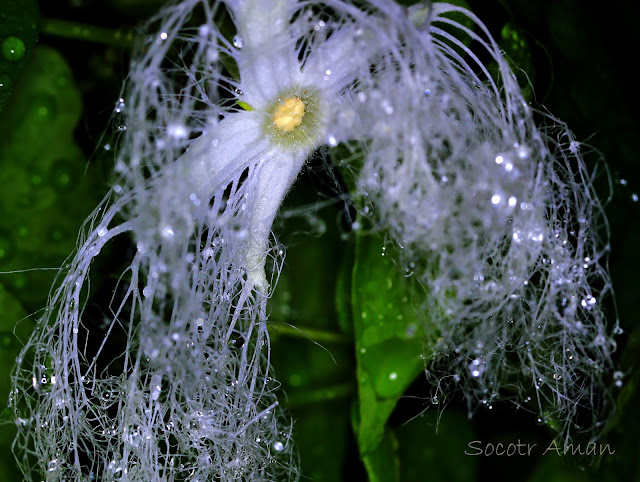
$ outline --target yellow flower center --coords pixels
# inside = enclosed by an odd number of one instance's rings
[[[286,132],[290,131],[301,124],[305,111],[305,105],[298,97],[292,96],[276,107],[273,114],[273,124],[279,129]]]

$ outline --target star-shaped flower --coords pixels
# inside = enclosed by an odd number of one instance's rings
[[[228,6],[237,26],[237,34],[225,51],[237,66],[238,79],[230,80],[237,104],[244,109],[224,113],[220,121],[206,128],[177,162],[181,176],[199,199],[210,199],[250,168],[253,173],[247,188],[251,192],[246,223],[248,234],[244,254],[248,285],[266,293],[268,285],[264,269],[271,227],[281,203],[307,159],[320,145],[335,145],[348,135],[348,126],[341,125],[346,117],[353,122],[355,115],[344,92],[357,82],[361,73],[368,71],[379,49],[378,43],[371,32],[362,32],[366,25],[342,22],[334,24],[310,17],[310,10],[301,10],[298,2],[290,0],[249,0],[230,2]],[[214,36],[214,42],[225,40]],[[292,22],[296,13],[301,16]],[[168,184],[166,189],[176,189]]]

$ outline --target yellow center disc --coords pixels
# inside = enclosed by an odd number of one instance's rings
[[[297,97],[294,96],[287,99],[281,104],[276,107],[273,114],[273,124],[279,129],[286,132],[290,131],[301,124],[305,111],[304,103]]]

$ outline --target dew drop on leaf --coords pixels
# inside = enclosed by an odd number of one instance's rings
[[[12,61],[17,61],[21,60],[24,56],[26,49],[24,42],[20,38],[13,36],[8,36],[2,43],[2,53],[5,59]]]

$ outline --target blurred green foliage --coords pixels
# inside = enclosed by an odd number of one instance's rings
[[[74,130],[82,112],[81,94],[75,86],[70,67],[60,53],[43,45],[35,49],[21,74],[23,81],[18,86],[0,118],[0,131],[4,134],[0,149],[0,183],[4,186],[0,193],[0,208],[4,214],[0,231],[0,271],[7,271],[37,268],[58,268],[74,248],[78,228],[97,203],[95,184],[85,175],[86,157],[73,138]],[[46,270],[11,274],[1,280],[30,311],[40,309],[56,272]]]
[[[31,54],[36,41],[38,16],[38,6],[36,0],[0,0],[0,112],[2,111],[12,92],[20,71]]]

